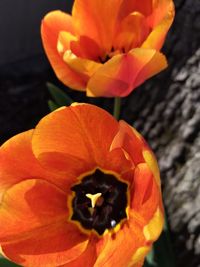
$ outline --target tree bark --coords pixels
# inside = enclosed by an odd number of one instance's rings
[[[168,69],[153,79],[148,81],[131,95],[132,96],[124,100],[123,117],[135,126],[146,138],[156,154],[159,162],[163,186],[164,200],[171,230],[177,267],[195,267],[200,266],[200,160],[200,51],[200,0],[183,0],[181,1],[175,1],[176,7],[176,17],[164,48],[164,52],[167,56],[169,64]]]

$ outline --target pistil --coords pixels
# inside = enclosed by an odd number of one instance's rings
[[[91,200],[91,204],[92,208],[95,208],[96,204],[100,203],[101,201],[101,199],[102,193],[91,194],[87,193],[89,194],[85,194],[87,195],[85,196]]]

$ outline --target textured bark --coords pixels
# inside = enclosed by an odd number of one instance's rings
[[[186,0],[184,1],[176,1],[176,18],[165,46],[164,51],[169,60],[169,68],[154,79],[146,82],[140,89],[135,91],[130,98],[124,100],[123,118],[128,119],[146,138],[155,152],[159,161],[163,185],[164,195],[164,199],[171,229],[177,266],[180,267],[195,267],[200,266],[200,160],[200,51],[200,0]]]
[[[169,60],[169,67],[163,73],[148,81],[128,97],[123,99],[122,113],[121,117],[137,128],[145,137],[155,152],[159,161],[163,185],[164,199],[171,229],[177,267],[200,267],[200,146],[200,47],[200,0],[175,0],[176,8],[176,18],[163,50]],[[22,71],[18,73],[18,67],[12,67],[12,72],[7,71],[5,76],[5,69],[0,69],[0,117],[1,133],[0,138],[2,142],[14,134],[33,127],[39,119],[48,112],[46,101],[48,97],[45,81],[54,79],[52,73],[34,67],[29,60],[23,72],[23,63],[19,65]],[[104,106],[111,111],[113,100],[109,99],[94,99],[86,100],[85,96],[74,91],[68,91],[76,101],[87,101]]]

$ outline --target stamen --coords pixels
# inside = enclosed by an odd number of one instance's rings
[[[80,222],[82,226],[86,229],[93,229],[100,235],[102,235],[106,229],[109,229],[117,227],[121,220],[127,217],[126,213],[127,199],[127,184],[119,180],[113,174],[105,173],[98,169],[96,169],[92,174],[85,176],[79,184],[76,184],[70,188],[76,194],[72,200],[73,215],[71,216],[71,220]]]
[[[94,208],[99,198],[101,197],[102,193],[97,193],[95,194],[86,194],[86,197],[90,199],[91,200],[91,204],[92,208]]]

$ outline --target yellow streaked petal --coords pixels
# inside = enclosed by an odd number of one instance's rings
[[[71,41],[77,41],[77,37],[76,37],[72,34],[69,32],[62,31],[60,32],[59,32],[57,44],[57,51],[61,54],[63,54],[65,51],[70,49],[70,45]]]
[[[62,54],[69,45],[70,41],[66,37],[66,33],[63,39],[63,33],[60,34],[60,32],[67,32],[69,36],[73,36],[74,30],[71,16],[66,14],[63,12],[57,10],[47,14],[44,18],[41,25],[41,33],[42,41],[46,54],[55,73],[59,80],[60,80],[66,85],[73,88],[81,91],[85,91],[86,81],[85,77],[83,75],[79,74],[74,71],[63,61]]]
[[[145,226],[143,230],[144,235],[147,241],[153,241],[157,240],[157,239],[162,231],[164,223],[164,218],[163,214],[159,208],[158,208],[155,213],[153,217],[148,224],[148,225]]]
[[[139,262],[143,261],[145,257],[149,252],[151,248],[150,246],[144,246],[139,248],[138,248],[136,252],[134,254],[132,258],[131,262],[128,266],[128,267],[131,266],[129,267],[133,266]]]
[[[143,48],[152,48],[158,50],[160,50],[164,42],[167,33],[173,21],[175,13],[174,9],[174,5],[172,0],[159,0],[154,1],[154,9],[151,15],[147,18],[149,26],[152,28],[152,31],[142,45]]]
[[[76,73],[79,73],[86,76],[90,77],[103,65],[100,63],[98,63],[94,61],[87,59],[77,57],[75,54],[73,54],[71,50],[69,50],[64,53],[63,59],[72,70],[76,71]]]
[[[158,164],[156,160],[154,155],[153,154],[150,150],[144,150],[143,152],[143,156],[148,166],[152,172],[158,185],[160,186],[160,174]]]

